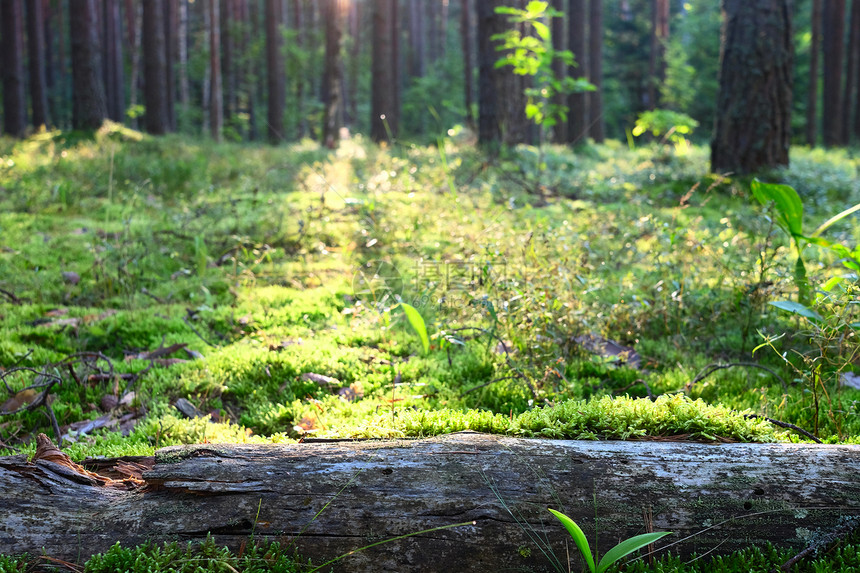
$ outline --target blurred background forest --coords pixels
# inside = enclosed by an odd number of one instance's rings
[[[0,0],[2,48],[2,132],[20,137],[44,125],[50,128],[94,128],[106,118],[153,133],[210,134],[218,140],[280,142],[308,137],[332,144],[343,126],[353,133],[373,133],[376,140],[394,137],[433,142],[458,125],[475,128],[481,106],[481,72],[497,74],[493,82],[504,143],[536,143],[537,131],[522,115],[523,90],[531,79],[491,68],[498,55],[492,36],[510,26],[504,16],[493,12],[497,6],[525,5],[524,0],[22,0]],[[640,112],[662,108],[686,114],[699,125],[690,138],[701,143],[711,139],[718,104],[722,6],[714,0],[553,0],[552,6],[564,14],[551,22],[555,47],[572,51],[578,66],[557,65],[556,74],[587,78],[598,90],[568,95],[569,119],[555,127],[553,139],[565,143],[608,138],[628,139]],[[791,13],[794,54],[791,125],[792,143],[846,145],[859,135],[860,2],[840,0],[800,0],[784,4]]]

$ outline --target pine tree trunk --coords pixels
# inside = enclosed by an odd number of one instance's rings
[[[473,100],[474,94],[474,69],[473,24],[474,19],[473,14],[473,6],[471,0],[461,0],[461,11],[460,32],[463,57],[464,77],[464,90],[465,94],[464,103],[466,111],[465,118],[466,124],[473,132],[476,128],[475,119],[473,110],[474,104]]]
[[[184,115],[188,115],[190,103],[190,87],[188,69],[188,4],[187,0],[178,0],[178,21],[177,42],[179,71],[179,94],[181,107]]]
[[[342,52],[343,22],[346,5],[343,0],[324,0],[323,12],[325,23],[325,59],[323,85],[324,105],[322,140],[329,149],[336,148],[339,138],[342,99],[341,86],[341,80],[343,69]]]
[[[345,122],[354,129],[358,119],[358,83],[360,63],[360,57],[363,46],[362,43],[362,13],[360,7],[364,5],[357,2],[349,2],[349,27],[352,46],[349,62],[349,67],[347,77],[348,106],[344,108],[349,110],[348,118]]]
[[[144,67],[144,80],[145,130],[151,134],[160,135],[167,132],[169,122],[167,106],[166,57],[166,45],[164,31],[164,0],[147,0],[143,5],[143,27],[142,32]]]
[[[175,103],[176,87],[174,63],[176,60],[178,48],[178,0],[165,0],[164,9],[165,62],[165,98],[167,117],[167,130],[171,132],[176,131],[176,114]]]
[[[376,142],[390,141],[396,134],[396,108],[397,94],[394,43],[394,20],[396,0],[373,0],[372,84],[371,89],[371,139]]]
[[[304,77],[307,70],[300,70],[296,77],[290,79],[295,87],[295,110],[297,138],[303,138],[307,132],[307,123],[304,110],[305,106],[305,81]],[[295,36],[296,46],[299,49],[303,49],[307,45],[305,24],[307,19],[302,0],[293,0],[290,23]]]
[[[576,66],[569,71],[574,79],[589,78],[588,67],[586,25],[587,15],[586,0],[569,0],[568,27],[568,45],[575,58]],[[588,136],[588,98],[585,92],[579,92],[568,95],[568,139],[571,144],[576,145],[585,142]]]
[[[728,171],[739,173],[751,173],[759,170],[788,164],[790,139],[793,61],[794,55],[791,25],[791,13],[788,0],[722,0],[725,17],[721,55],[720,86],[715,133],[712,143],[711,169],[715,172]]]
[[[554,50],[559,51],[567,50],[566,33],[567,29],[564,16],[565,6],[566,0],[552,0],[552,7],[562,15],[552,18],[551,25],[553,45]],[[567,122],[560,118],[553,130],[553,138],[556,143],[566,143],[568,139],[567,130]],[[567,67],[560,58],[556,58],[553,62],[553,71],[556,79],[561,80],[567,76]],[[564,106],[567,104],[565,95],[560,93],[555,96],[555,105]]]
[[[224,108],[225,123],[231,127],[234,122],[234,116],[236,112],[235,67],[235,57],[234,53],[235,45],[233,37],[233,29],[235,24],[232,18],[233,0],[221,0],[221,62],[225,103]]]
[[[602,68],[603,60],[602,52],[603,46],[603,13],[602,0],[590,0],[589,7],[589,66],[590,82],[597,88],[588,94],[590,116],[589,133],[594,142],[601,143],[605,140],[605,121],[603,115],[603,96],[602,92],[603,76]]]
[[[284,140],[284,122],[285,87],[284,68],[282,54],[281,17],[279,0],[266,0],[265,9],[266,47],[268,98],[268,138],[270,143],[277,144]]]
[[[424,21],[423,17],[424,15],[422,0],[409,0],[408,4],[409,10],[408,14],[409,18],[409,75],[414,78],[419,78],[425,76]]]
[[[498,71],[494,64],[500,56],[495,49],[496,43],[491,37],[500,32],[499,16],[495,12],[495,8],[502,5],[500,0],[476,0],[477,14],[478,56],[479,77],[478,82],[478,105],[479,109],[478,124],[478,141],[483,146],[491,148],[498,146],[501,142],[501,132],[499,108],[499,95],[496,88]]]
[[[849,44],[847,52],[846,75],[843,100],[844,120],[841,125],[842,129],[841,139],[845,145],[850,143],[853,130],[852,111],[854,110],[853,99],[858,82],[857,71],[860,64],[860,0],[852,0],[849,39]]]
[[[4,129],[7,134],[16,137],[23,137],[27,129],[26,112],[24,62],[24,17],[22,0],[0,0],[0,28],[2,52],[3,104]]]
[[[807,96],[806,125],[806,142],[810,147],[815,146],[817,141],[817,120],[819,69],[821,39],[822,15],[822,0],[812,0],[811,42],[810,53],[809,85]]]
[[[103,6],[104,10],[103,22],[104,32],[103,36],[104,52],[104,79],[108,117],[113,121],[122,122],[125,114],[124,82],[123,71],[121,21],[119,0],[104,0]]]
[[[46,87],[48,103],[48,117],[55,125],[59,125],[59,105],[57,95],[57,79],[60,73],[57,69],[57,60],[55,57],[55,39],[53,22],[54,18],[54,11],[51,5],[51,0],[42,0],[43,12],[43,40],[45,63],[44,67],[45,71]]]
[[[210,11],[210,76],[211,80],[210,95],[210,132],[213,139],[218,142],[222,141],[223,123],[223,97],[220,54],[220,44],[221,22],[219,0],[208,0]]]
[[[651,43],[649,63],[648,94],[648,107],[653,110],[659,107],[660,89],[665,79],[665,50],[669,35],[669,26],[670,8],[668,0],[652,0],[652,20]]]
[[[32,115],[32,123],[33,127],[48,126],[48,118],[47,90],[45,68],[44,17],[42,0],[34,0],[27,3],[27,31],[29,66],[30,92]]]
[[[126,0],[126,10],[127,22],[131,24],[128,27],[128,43],[131,54],[130,76],[129,89],[129,107],[134,108],[137,106],[139,85],[140,81],[140,66],[142,37],[142,6],[132,0]],[[136,116],[130,120],[133,127],[138,125],[138,121]]]
[[[842,130],[843,116],[842,93],[843,52],[845,21],[845,0],[824,0],[823,29],[824,74],[823,131],[823,141],[826,146],[833,146],[842,143]]]
[[[102,124],[107,114],[104,94],[100,76],[101,68],[99,60],[99,45],[96,26],[96,13],[95,0],[69,0],[70,15],[69,19],[72,57],[73,95],[73,125],[74,129],[91,130],[98,129]]]

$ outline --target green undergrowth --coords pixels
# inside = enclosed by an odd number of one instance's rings
[[[0,387],[0,404],[36,382],[40,369],[58,377],[49,401],[72,456],[146,454],[165,445],[221,441],[282,442],[308,437],[418,437],[466,429],[551,438],[797,441],[807,437],[747,416],[765,416],[793,424],[829,443],[858,443],[860,391],[838,381],[859,371],[857,334],[840,323],[817,325],[767,304],[796,297],[791,246],[749,194],[747,181],[707,173],[707,149],[693,147],[686,155],[655,147],[626,148],[614,142],[575,151],[547,146],[541,170],[534,149],[518,148],[490,158],[452,139],[431,147],[399,145],[382,150],[355,137],[333,153],[308,142],[280,148],[218,144],[176,137],[152,138],[109,124],[95,136],[50,132],[22,141],[0,139],[0,369],[8,388]],[[792,168],[767,175],[798,188],[813,226],[860,199],[855,158],[848,153],[796,149]],[[0,439],[9,453],[31,452],[34,432],[53,432],[43,409],[0,417]],[[833,254],[812,245],[804,255],[813,284],[821,284],[841,268]],[[847,320],[858,315],[856,296],[846,289],[818,302],[820,311],[839,309]],[[860,239],[857,217],[844,219],[827,231],[830,238],[852,246]],[[116,421],[130,416],[124,431],[77,430],[69,425],[106,416]],[[397,300],[418,308],[430,337],[427,351]],[[202,417],[187,420],[173,407],[180,398],[190,401]],[[80,351],[104,355],[96,364],[61,362]],[[183,347],[153,363],[139,355],[173,345]],[[749,363],[719,369],[695,379],[708,364]],[[608,340],[617,344],[614,353],[599,349]]]
[[[296,555],[295,549],[277,542],[258,541],[250,540],[238,553],[218,545],[214,538],[209,537],[202,543],[181,545],[175,542],[123,548],[118,542],[105,553],[92,556],[80,569],[86,573],[113,573],[119,571],[134,573],[158,573],[163,572],[186,573],[225,571],[238,571],[242,573],[262,573],[267,572],[298,573],[311,570],[313,566]],[[619,569],[628,573],[702,573],[714,571],[729,573],[763,573],[773,570],[795,556],[794,551],[767,547],[753,547],[722,556],[694,556],[684,559],[671,555],[662,555],[651,562],[635,558]],[[860,568],[860,546],[854,538],[800,561],[790,569],[798,573],[850,573]],[[36,569],[44,570],[52,565],[50,559],[0,556],[0,573],[23,573]]]

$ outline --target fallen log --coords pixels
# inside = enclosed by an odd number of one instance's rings
[[[349,556],[335,564],[334,571],[445,571],[550,570],[550,562],[534,540],[540,540],[566,566],[568,551],[578,568],[576,550],[563,528],[547,511],[547,506],[563,511],[580,524],[591,541],[596,535],[601,553],[622,539],[650,530],[675,532],[657,543],[657,553],[667,546],[684,555],[712,551],[725,552],[766,542],[800,549],[860,512],[860,449],[855,446],[818,446],[791,444],[707,444],[663,441],[605,442],[520,439],[466,432],[422,440],[305,443],[290,445],[197,445],[159,449],[138,483],[106,482],[44,458],[30,464],[23,456],[0,457],[0,554],[42,554],[77,563],[119,541],[124,545],[167,540],[203,540],[210,532],[218,543],[236,548],[251,537],[293,542],[301,554],[320,563],[378,541],[464,521],[469,525],[396,540]],[[97,470],[116,463],[111,460],[89,466]]]

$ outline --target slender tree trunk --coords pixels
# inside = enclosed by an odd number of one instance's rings
[[[820,49],[821,43],[822,11],[822,0],[812,0],[811,44],[810,49],[810,59],[809,82],[807,97],[806,126],[806,138],[808,146],[815,146],[817,139],[817,110],[818,98]]]
[[[125,114],[124,82],[123,71],[122,42],[120,8],[120,0],[103,0],[104,16],[103,15],[104,77],[108,117],[113,121],[122,122]]]
[[[423,77],[425,73],[424,19],[424,14],[422,0],[409,0],[408,4],[409,12],[409,75],[414,78]]]
[[[263,92],[257,87],[261,84],[262,70],[258,62],[258,58],[249,59],[249,73],[246,77],[248,95],[249,117],[249,140],[254,141],[259,139],[257,108],[258,104],[262,102],[262,97],[257,97]],[[260,38],[260,25],[259,21],[260,7],[260,3],[256,1],[245,2],[245,7],[247,11],[248,26],[246,28],[246,46],[250,46],[251,38]]]
[[[659,106],[660,88],[665,80],[665,71],[666,67],[665,56],[666,45],[669,37],[669,27],[670,11],[669,0],[652,0],[652,19],[651,46],[649,62],[648,95],[648,107],[652,110]]]
[[[439,36],[439,21],[438,17],[439,7],[441,0],[420,0],[421,4],[425,11],[423,18],[424,27],[427,35],[426,54],[426,63],[432,66],[438,59],[440,55],[440,49],[438,40]]]
[[[223,126],[223,97],[220,56],[219,52],[221,41],[220,37],[221,29],[221,22],[219,0],[208,0],[210,9],[210,74],[211,78],[210,125],[211,134],[214,140],[220,142],[222,138]]]
[[[339,137],[340,124],[339,119],[343,117],[340,111],[342,102],[341,81],[343,70],[342,49],[343,23],[346,7],[344,0],[324,0],[323,10],[326,34],[324,76],[323,80],[324,108],[322,139],[325,145],[330,149],[336,148]]]
[[[56,22],[58,53],[57,77],[58,81],[57,97],[58,101],[58,109],[62,109],[63,122],[61,122],[59,113],[54,116],[56,122],[61,126],[67,128],[72,124],[72,117],[74,113],[74,98],[73,89],[74,79],[69,69],[71,56],[71,39],[65,15],[64,4],[63,0],[57,0],[56,9]],[[62,105],[66,102],[72,102],[71,108],[67,105]],[[67,44],[70,49],[67,51]]]
[[[0,34],[2,34],[2,60],[4,129],[7,134],[16,137],[24,137],[26,130],[26,109],[24,63],[24,17],[22,0],[0,0]]]
[[[268,95],[268,138],[271,144],[277,144],[284,140],[284,128],[283,124],[285,91],[284,67],[282,56],[282,45],[280,4],[278,0],[266,0],[265,12]]]
[[[473,8],[471,0],[461,0],[461,12],[460,31],[463,56],[464,78],[464,89],[465,95],[464,102],[466,111],[465,118],[467,126],[474,131],[476,128],[475,118],[473,109],[474,105],[473,99],[474,95],[474,72],[473,27]]]
[[[405,61],[401,57],[401,46],[402,32],[400,12],[400,4],[399,0],[393,0],[391,3],[391,48],[392,46],[390,64],[393,75],[394,97],[394,107],[392,112],[388,116],[388,124],[392,134],[396,138],[399,132],[400,112],[402,105],[402,93]]]
[[[106,117],[106,109],[105,98],[100,78],[99,47],[96,25],[96,13],[95,0],[69,0],[70,14],[70,29],[72,56],[73,95],[73,125],[74,129],[91,130],[99,128]]]
[[[844,119],[841,125],[842,131],[841,137],[842,141],[846,145],[850,143],[854,122],[852,122],[853,99],[857,84],[857,73],[860,62],[860,0],[852,0],[851,7],[849,42],[847,53],[846,76],[843,99]]]
[[[491,38],[500,31],[499,18],[494,9],[502,4],[499,0],[476,0],[477,14],[478,56],[479,75],[478,82],[478,103],[479,107],[478,124],[478,141],[483,146],[492,148],[499,145],[501,141],[501,131],[499,113],[499,96],[496,88],[498,71],[495,64],[499,56],[495,48],[496,42]]]
[[[298,138],[304,137],[307,132],[307,125],[304,110],[305,78],[304,78],[306,70],[302,69],[295,77],[290,80],[294,82],[296,97],[295,104],[297,120],[296,125]],[[291,25],[295,35],[296,47],[301,51],[307,44],[305,36],[306,28],[305,24],[306,16],[301,0],[293,0],[292,4]]]
[[[49,108],[48,113],[49,121],[53,120],[54,124],[58,124],[59,117],[59,113],[57,97],[57,78],[59,73],[56,69],[54,28],[53,24],[54,14],[51,4],[51,0],[42,0],[43,12],[43,44],[44,48],[46,89],[48,98],[48,104]]]
[[[553,45],[554,50],[559,51],[567,50],[566,29],[564,14],[566,0],[552,0],[552,7],[563,15],[552,18],[551,25]],[[553,132],[554,141],[560,143],[564,143],[568,140],[567,131],[567,122],[560,120],[555,126]],[[556,58],[553,62],[553,71],[556,78],[561,81],[567,76],[567,67],[560,58]],[[555,96],[555,105],[564,106],[567,104],[565,95],[560,93]]]
[[[789,163],[793,61],[794,54],[789,0],[723,0],[723,10],[725,15],[721,55],[720,82],[714,138],[712,144],[711,169],[716,172],[721,171],[748,173]]]
[[[605,140],[605,123],[603,115],[602,78],[603,74],[602,69],[603,58],[602,54],[603,42],[603,15],[602,0],[590,0],[589,7],[589,66],[590,82],[596,87],[595,91],[589,93],[589,107],[590,117],[589,132],[592,139],[599,144]]]
[[[823,139],[826,146],[840,145],[841,140],[843,118],[842,93],[843,49],[845,22],[845,0],[824,0],[823,30],[824,74]]]
[[[439,31],[439,58],[445,58],[447,51],[447,37],[449,13],[449,0],[442,0]]]
[[[165,99],[167,115],[167,130],[171,132],[176,131],[176,111],[175,107],[176,87],[174,63],[176,60],[178,48],[178,0],[165,0],[164,9],[165,60]]]
[[[188,114],[190,106],[190,87],[188,69],[188,4],[187,0],[178,0],[178,25],[177,42],[179,70],[179,90],[180,102],[184,116]]]
[[[589,78],[588,69],[586,26],[587,13],[586,8],[586,0],[569,0],[568,27],[568,45],[575,58],[576,66],[569,71],[574,79]],[[585,92],[578,92],[568,95],[568,141],[574,145],[582,144],[588,137],[588,98]]]
[[[364,5],[357,2],[349,2],[350,12],[349,22],[350,34],[352,41],[352,48],[349,62],[348,83],[349,118],[348,124],[352,126],[358,121],[358,113],[357,109],[358,97],[358,83],[360,63],[360,56],[362,48],[362,40],[361,31],[362,27],[360,6]]]
[[[203,20],[202,47],[206,54],[210,65],[205,66],[204,74],[201,87],[202,96],[201,106],[203,114],[203,121],[202,130],[204,134],[211,132],[211,112],[210,108],[212,96],[211,91],[211,57],[210,53],[211,45],[211,6],[209,0],[203,0],[199,2],[202,8]]]
[[[164,0],[147,0],[143,5],[143,28],[142,33],[144,65],[144,82],[145,128],[148,133],[159,135],[167,132],[169,123],[167,103],[166,46],[164,31]]]
[[[45,66],[44,19],[43,0],[34,0],[27,3],[27,32],[29,63],[30,91],[32,114],[32,125],[37,128],[43,126],[47,126],[49,122],[48,117],[47,89]]]
[[[395,56],[394,49],[394,17],[396,0],[373,0],[373,35],[372,54],[371,139],[376,142],[390,141],[396,134],[396,103],[397,99],[396,68],[393,64]]]
[[[232,0],[220,0],[221,4],[221,62],[225,104],[224,109],[225,121],[226,125],[232,125],[236,110],[234,44],[233,37]]]
[[[127,22],[131,22],[128,29],[129,45],[131,56],[129,91],[129,107],[133,108],[137,107],[140,78],[140,67],[142,36],[142,23],[143,19],[142,6],[132,0],[126,0],[126,8]],[[138,124],[137,116],[131,119],[131,124],[136,127]]]

